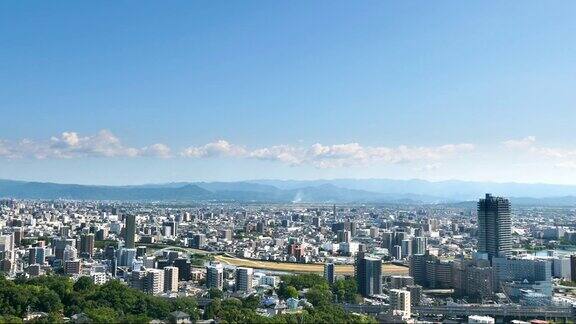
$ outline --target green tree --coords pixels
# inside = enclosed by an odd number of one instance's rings
[[[117,322],[118,314],[113,308],[109,307],[99,307],[97,308],[93,308],[84,310],[84,313],[93,321],[97,323],[113,323]]]
[[[219,313],[221,309],[221,303],[220,299],[213,299],[205,308],[204,315],[204,319],[214,319]]]
[[[77,292],[83,292],[93,290],[95,285],[94,284],[92,278],[86,276],[82,276],[75,282],[73,286],[73,290]]]
[[[296,288],[292,286],[288,286],[286,290],[286,294],[288,298],[297,298],[298,296],[298,292]]]
[[[23,323],[23,320],[19,317],[18,317],[11,315],[3,315],[5,316],[0,316],[0,324],[16,324]]]
[[[347,278],[342,280],[338,280],[333,284],[332,289],[333,294],[336,296],[338,302],[355,303],[357,302],[358,293],[356,280],[353,278]]]
[[[209,294],[209,298],[213,299],[217,298],[221,298],[223,297],[223,293],[220,289],[216,288],[210,288],[208,292]]]
[[[315,306],[320,306],[330,304],[332,300],[332,294],[330,290],[325,287],[321,286],[316,286],[311,288],[307,291],[306,296],[307,300]]]
[[[248,297],[243,299],[242,302],[243,307],[249,309],[256,310],[260,304],[260,298],[256,295],[251,295]]]

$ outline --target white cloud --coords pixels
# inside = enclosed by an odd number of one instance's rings
[[[248,157],[261,160],[277,161],[285,163],[291,165],[297,165],[303,163],[304,154],[303,150],[298,148],[287,145],[279,145],[266,148],[262,148],[251,151],[248,155]]]
[[[535,136],[530,136],[517,140],[513,139],[502,142],[506,148],[518,151],[528,152],[536,157],[554,160],[558,161],[554,165],[555,167],[564,168],[574,168],[576,165],[576,149],[550,147],[546,147],[537,145]]]
[[[161,143],[157,143],[152,145],[145,147],[141,149],[141,155],[146,156],[165,158],[170,158],[171,156],[171,149],[166,145]]]
[[[140,149],[123,145],[119,138],[108,130],[101,130],[96,135],[82,136],[75,132],[63,132],[59,137],[52,137],[47,141],[35,141],[24,139],[17,142],[0,141],[0,156],[12,159],[23,158],[50,159],[48,158],[63,159],[86,157],[127,157],[148,156],[167,157],[170,153],[170,149],[165,144],[154,144]]]
[[[531,147],[535,144],[536,140],[535,136],[528,136],[521,139],[512,139],[505,141],[502,143],[506,148],[517,149],[526,149]]]
[[[246,155],[247,151],[243,147],[234,145],[224,140],[218,140],[218,141],[211,143],[206,144],[202,146],[192,146],[187,148],[183,151],[181,155],[187,157],[199,158],[212,157],[241,157]]]
[[[250,149],[221,139],[213,142],[197,146],[191,146],[180,151],[177,155],[184,157],[200,159],[209,158],[229,158],[273,161],[293,166],[300,165],[309,165],[319,168],[330,168],[350,166],[359,166],[377,163],[388,164],[416,162],[431,163],[474,150],[474,144],[449,144],[440,146],[420,147],[399,146],[395,147],[373,146],[363,146],[358,143],[349,143],[330,145],[325,145],[317,143],[307,147],[300,145],[279,145]],[[108,130],[102,130],[92,135],[82,135],[76,132],[68,131],[44,141],[38,141],[26,139],[15,142],[0,140],[0,157],[11,159],[23,158],[46,159],[64,159],[94,157],[105,157],[109,158],[120,157],[146,157],[169,158],[174,156],[170,147],[165,144],[157,143],[139,148],[126,145],[115,135]]]
[[[201,146],[191,147],[184,150],[181,155],[194,158],[219,157],[235,157],[256,159],[261,160],[276,161],[291,165],[312,165],[319,168],[330,168],[346,166],[363,165],[373,163],[400,163],[418,161],[431,161],[445,159],[457,154],[473,151],[475,146],[471,144],[451,144],[434,147],[416,147],[400,146],[396,148],[380,147],[364,147],[357,143],[351,143],[331,145],[314,144],[307,148],[298,146],[280,145],[249,150],[243,147],[232,144],[223,140]]]

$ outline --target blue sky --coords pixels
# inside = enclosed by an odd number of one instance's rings
[[[0,178],[85,183],[120,184],[201,180],[235,180],[261,178],[305,179],[351,177],[376,177],[568,183],[576,184],[576,145],[573,133],[576,116],[576,3],[572,1],[519,1],[506,3],[499,1],[281,1],[50,1],[0,1]]]

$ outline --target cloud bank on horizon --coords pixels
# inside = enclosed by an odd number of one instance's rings
[[[208,159],[226,158],[249,159],[278,162],[292,166],[305,165],[311,165],[318,168],[332,168],[381,163],[382,164],[396,164],[420,161],[433,162],[442,160],[474,151],[475,145],[469,143],[447,144],[436,146],[411,146],[401,145],[397,147],[375,146],[364,146],[358,143],[351,143],[327,145],[316,143],[308,147],[284,144],[252,149],[222,139],[202,145],[188,147],[175,152],[166,144],[156,143],[139,148],[126,145],[110,131],[104,129],[93,135],[82,135],[72,131],[67,131],[43,141],[24,139],[13,141],[0,140],[0,157],[7,159],[33,159],[42,160],[47,159],[102,158],[135,158],[139,157]]]
[[[440,168],[441,161],[465,156],[477,150],[479,145],[471,143],[460,143],[435,146],[413,146],[401,145],[396,147],[380,146],[365,146],[355,142],[349,143],[326,145],[318,143],[308,146],[284,144],[265,147],[251,148],[221,139],[201,145],[194,145],[174,151],[168,144],[156,143],[141,147],[136,147],[125,144],[109,130],[103,129],[92,135],[82,135],[73,131],[67,131],[46,140],[23,139],[16,141],[0,140],[0,159],[34,159],[38,160],[53,159],[102,158],[134,158],[143,157],[169,159],[174,158],[187,159],[246,159],[276,162],[291,166],[309,165],[318,168],[341,168],[374,164],[407,164],[413,162],[421,162],[426,163],[413,169],[419,171],[430,171]],[[500,146],[512,154],[526,153],[530,157],[539,157],[547,160],[555,167],[576,169],[576,149],[539,146],[534,135],[522,138],[503,141]]]

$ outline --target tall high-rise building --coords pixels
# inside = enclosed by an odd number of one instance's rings
[[[164,291],[167,292],[177,292],[178,290],[178,286],[179,268],[178,268],[174,266],[164,267]]]
[[[504,257],[510,255],[512,246],[511,235],[511,227],[510,204],[509,200],[501,197],[494,197],[487,193],[485,198],[478,201],[478,251],[487,254],[490,260],[495,257]]]
[[[94,248],[95,236],[94,234],[83,234],[82,236],[81,234],[80,245],[80,253],[82,257],[91,258],[93,255]]]
[[[382,293],[382,263],[381,259],[372,257],[366,256],[364,252],[359,252],[356,259],[355,270],[355,275],[359,293],[365,297]]]
[[[412,254],[425,254],[427,247],[427,238],[425,237],[415,237],[412,241]]]
[[[266,223],[265,221],[261,221],[256,224],[256,231],[261,234],[265,234],[265,233],[267,229]]]
[[[122,248],[118,250],[119,257],[119,261],[118,265],[132,267],[133,263],[136,258],[136,249],[132,248],[130,249],[126,248]]]
[[[239,267],[236,270],[236,279],[235,281],[236,291],[246,292],[250,292],[252,291],[253,283],[252,285],[253,279],[253,269],[251,268]]]
[[[134,215],[130,215],[130,214],[125,216],[125,247],[129,249],[134,249],[135,247],[135,238],[136,220],[136,216]]]
[[[57,259],[63,259],[63,254],[66,247],[67,246],[75,246],[77,242],[73,239],[57,238],[52,241],[53,251],[54,249],[54,254]]]
[[[135,270],[131,272],[130,282],[130,286],[135,289],[142,290],[144,290],[144,284],[146,276],[146,271],[142,270]]]
[[[206,244],[206,238],[205,234],[196,234],[192,236],[191,247],[195,248],[196,249],[202,249]]]
[[[230,229],[223,229],[220,234],[221,234],[221,238],[227,241],[232,241],[233,235],[233,231]]]
[[[206,284],[207,288],[216,288],[222,290],[223,286],[223,268],[222,264],[218,263],[212,263],[206,267]]]
[[[412,251],[412,240],[410,239],[403,239],[401,243],[401,252],[400,254],[402,258],[406,258],[410,256]]]
[[[570,265],[571,277],[571,281],[576,281],[576,255],[571,255],[570,258]]]
[[[186,281],[190,280],[191,268],[191,264],[187,258],[178,258],[174,260],[173,265],[174,266],[178,268],[178,275],[179,281]]]
[[[324,264],[324,277],[328,282],[329,284],[333,284],[335,281],[335,267],[334,263],[330,262],[328,262]]]
[[[68,245],[67,245],[63,251],[62,256],[62,260],[65,261],[72,260],[76,260],[78,255],[77,250],[75,247]]]
[[[337,236],[338,242],[343,243],[350,243],[351,239],[351,235],[350,231],[344,230],[340,230],[337,232]]]
[[[320,217],[313,217],[312,220],[312,225],[316,227],[321,227],[321,225],[322,221]]]
[[[44,248],[36,247],[32,247],[28,249],[28,263],[29,265],[36,264],[44,264],[44,258],[45,260],[44,252]],[[39,262],[39,261],[41,257],[41,262]]]
[[[394,259],[398,260],[402,259],[402,250],[403,250],[401,246],[399,245],[394,245],[392,249],[392,255],[394,258]]]

